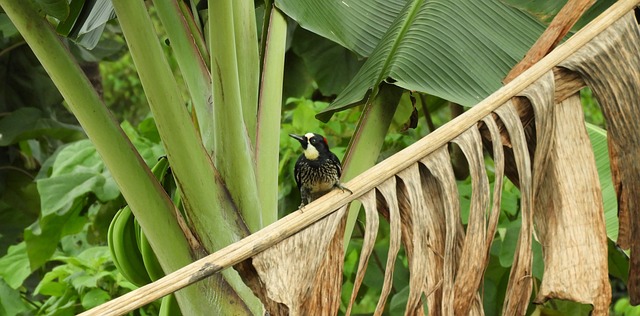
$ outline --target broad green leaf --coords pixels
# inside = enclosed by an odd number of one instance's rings
[[[519,237],[521,226],[521,217],[518,217],[518,219],[507,224],[503,226],[507,230],[502,241],[499,257],[499,262],[501,266],[506,268],[511,266],[513,263],[514,254],[517,247],[517,242]]]
[[[86,1],[87,0],[72,0],[69,4],[69,11],[66,18],[62,19],[56,28],[56,31],[63,36],[67,36],[71,31],[79,16]]]
[[[309,0],[275,0],[276,4],[283,12],[296,21],[304,28],[331,40],[349,49],[362,56],[369,56],[408,0],[345,0],[341,1]]]
[[[343,281],[342,285],[341,298],[342,303],[341,306],[341,312],[345,312],[346,311],[345,302],[349,302],[350,300],[351,294],[353,290],[354,285],[352,281],[347,279],[348,280]]]
[[[72,175],[76,173],[99,173],[104,167],[103,163],[91,142],[88,140],[83,140],[71,144],[61,150],[54,162],[52,172],[50,177],[52,178],[65,175]]]
[[[160,144],[161,140],[153,117],[148,117],[138,124],[137,128],[140,135],[145,138],[154,143]]]
[[[323,95],[336,95],[342,91],[364,63],[364,61],[359,59],[354,53],[343,47],[325,38],[300,28],[296,28],[292,44],[292,51],[303,59],[307,69],[314,79]]]
[[[552,20],[567,2],[567,0],[546,0],[542,1],[520,0],[500,0],[504,3],[526,12],[532,15],[545,24],[549,24]],[[588,9],[576,23],[572,29],[575,32],[601,13],[615,2],[611,0],[598,0]]]
[[[25,45],[21,45],[13,49],[7,51],[3,56],[5,62],[0,64],[0,80],[3,84],[0,90],[0,109],[4,112],[12,112],[24,107],[36,107],[46,112],[50,113],[58,119],[71,117],[68,111],[61,106],[63,98],[37,58],[35,58],[29,46]],[[11,32],[11,28],[16,28],[12,25],[3,25],[3,32]],[[19,40],[18,37],[12,40]]]
[[[79,126],[62,123],[48,117],[40,110],[36,108],[25,107],[19,109],[4,117],[0,121],[0,146],[7,146],[23,140],[32,139],[45,136],[67,141],[72,141],[84,137],[84,134]]]
[[[3,278],[7,285],[13,289],[18,289],[24,281],[31,273],[31,268],[27,254],[26,243],[22,242],[20,243],[9,247],[8,252],[4,257],[0,258],[0,277]]]
[[[27,227],[37,219],[40,212],[40,202],[36,184],[31,177],[20,170],[5,169],[2,173],[0,184],[0,256],[6,253],[9,246],[15,244],[17,240],[21,240],[24,228]]]
[[[112,33],[108,36],[104,36],[93,48],[89,49],[67,39],[65,44],[67,45],[70,51],[78,61],[80,63],[86,62],[91,63],[95,62],[96,63],[108,61],[118,61],[126,54],[126,44],[114,38],[116,35]],[[108,75],[103,74],[104,77],[108,77]],[[119,92],[115,91],[113,92],[117,93]]]
[[[303,59],[291,51],[289,51],[285,56],[285,67],[283,85],[283,103],[288,104],[287,99],[290,98],[296,98],[300,97],[307,98],[311,98],[314,89],[313,85],[314,83],[314,79],[307,68]]]
[[[86,270],[80,273],[84,275],[75,275],[74,278],[70,280],[72,285],[79,291],[85,288],[97,287],[99,285],[99,281],[104,277],[112,275],[111,273],[106,271],[102,271],[96,274],[87,274]]]
[[[306,99],[292,99],[294,98],[288,100],[288,103],[296,103],[296,111],[293,112],[292,121],[292,125],[294,132],[300,134],[304,134],[310,131],[316,131],[321,130],[320,122],[319,122],[313,117],[315,113],[314,108],[314,101]]]
[[[548,305],[552,307],[538,306],[536,307],[536,311],[534,311],[532,315],[546,315],[550,316],[573,315],[589,315],[592,309],[591,305],[576,303],[576,302],[561,300],[554,299]]]
[[[471,203],[471,198],[472,190],[471,179],[469,178],[464,181],[458,181],[458,190],[459,194],[458,195],[460,206],[460,218],[463,225],[467,225],[468,223],[469,214]]]
[[[614,241],[618,239],[618,214],[617,196],[614,189],[611,174],[607,141],[607,131],[590,123],[586,123],[587,129],[595,156],[596,163],[601,189],[604,207],[604,215],[607,234],[608,238]]]
[[[598,0],[588,9],[576,23],[572,29],[572,30],[576,31],[588,24],[592,20],[598,16],[616,2],[616,0]]]
[[[615,245],[614,241],[610,240],[608,242],[608,260],[609,274],[614,277],[618,278],[626,284],[628,280],[629,268],[629,260],[628,256]]]
[[[510,216],[515,216],[518,214],[519,210],[520,196],[520,192],[516,186],[510,181],[506,179],[503,190],[502,195],[500,208],[502,212]]]
[[[69,267],[64,265],[62,265],[54,268],[50,271],[46,273],[34,291],[34,294],[38,295],[36,294],[51,296],[62,296],[67,289],[67,285],[60,282],[61,280],[65,280],[70,274]]]
[[[41,180],[38,181],[38,189],[41,195],[41,207],[43,216],[53,215],[59,212],[64,213],[77,198],[81,197],[90,192],[94,192],[105,197],[115,198],[119,193],[116,189],[115,196],[110,193],[105,195],[103,187],[106,183],[105,178],[101,174],[91,173],[74,173]]]
[[[87,310],[99,305],[110,300],[111,298],[109,293],[99,288],[93,288],[82,297],[82,306]]]
[[[539,20],[545,23],[550,23],[555,16],[566,3],[566,0],[539,1],[519,0],[500,0],[504,3],[520,10],[527,12],[535,17]]]
[[[111,258],[111,255],[108,247],[104,246],[98,247],[92,247],[85,250],[76,257],[83,265],[91,268],[95,270],[99,269],[101,265]]]
[[[68,37],[73,39],[79,44],[89,49],[94,48],[97,44],[108,21],[116,17],[111,0],[84,0],[84,7],[77,17],[71,29],[68,34]],[[60,30],[64,33],[66,30]]]
[[[47,215],[60,210],[63,206],[71,204],[77,198],[87,193],[92,192],[103,202],[115,199],[119,195],[119,191],[112,176],[105,166],[95,148],[89,140],[82,140],[65,147],[58,155],[55,160],[50,178],[38,180],[38,189],[40,193],[42,214]]]
[[[73,203],[69,205],[65,205],[57,211],[43,216],[24,231],[24,239],[27,245],[27,252],[31,268],[35,269],[43,265],[53,255],[61,237],[70,233],[77,233],[76,229],[69,229],[67,226],[77,227],[77,217],[86,202],[84,196],[76,198]]]
[[[119,197],[120,192],[113,178],[101,159],[92,143],[86,139],[71,144],[60,151],[55,159],[50,177],[37,180],[37,186],[41,203],[41,214],[38,221],[25,230],[25,239],[31,266],[35,268],[40,266],[46,262],[54,252],[61,237],[73,233],[82,228],[83,224],[77,221],[77,215],[84,206],[87,197],[91,192],[103,203]]]
[[[153,166],[161,156],[165,155],[164,147],[162,145],[153,119],[150,118],[140,123],[139,128],[139,132],[134,129],[128,121],[121,123],[121,127],[132,143],[136,148],[141,157],[144,159],[148,166]]]
[[[371,4],[367,1],[342,1],[343,8],[331,3],[336,9],[321,12],[318,0],[282,0],[277,2],[280,7],[303,26],[321,35],[336,34],[341,36],[328,37],[366,56],[366,50],[356,49],[363,42],[376,47],[371,52],[368,59],[353,80],[330,106],[319,115],[320,119],[327,120],[333,112],[342,110],[365,98],[369,90],[375,96],[379,82],[386,81],[406,89],[424,92],[467,106],[472,106],[500,87],[502,78],[522,57],[544,29],[543,25],[527,14],[496,0],[486,1],[440,0],[390,1],[388,5]],[[314,25],[312,16],[321,15],[328,23]],[[393,21],[380,36],[380,25],[385,25],[389,20]],[[401,4],[402,8],[396,16],[390,14]]]
[[[2,13],[1,15],[0,13],[0,38],[8,38],[18,34],[18,32],[14,25],[12,24],[10,20],[6,14]]]
[[[410,292],[410,287],[411,286],[407,285],[396,293],[396,294],[392,296],[389,305],[389,313],[392,315],[398,315],[403,314],[406,308],[407,303]]]
[[[500,315],[508,282],[510,269],[503,267],[498,263],[499,259],[497,256],[491,255],[489,264],[485,272],[484,283],[484,293],[483,298],[485,314],[488,315]],[[500,248],[500,241],[494,241],[493,245],[496,249]]]
[[[532,243],[533,262],[532,265],[532,275],[540,280],[542,279],[544,270],[544,258],[541,245],[538,241],[534,239]]]
[[[59,20],[63,20],[67,18],[70,10],[68,0],[36,0],[35,2],[43,9],[46,14],[54,17]]]
[[[19,291],[12,288],[2,279],[0,277],[0,316],[11,315],[19,315],[25,313],[30,310],[22,299]]]

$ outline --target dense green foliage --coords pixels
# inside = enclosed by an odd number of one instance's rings
[[[71,315],[90,308],[135,288],[115,268],[106,245],[106,231],[112,217],[125,203],[112,177],[95,148],[85,136],[44,71],[4,14],[0,14],[0,65],[5,83],[0,94],[0,256],[0,315]],[[292,174],[293,165],[300,152],[299,144],[289,137],[288,133],[320,132],[327,136],[333,151],[342,159],[361,113],[355,109],[336,113],[326,124],[315,118],[349,83],[363,63],[356,55],[343,47],[297,26],[290,34],[290,47],[286,55],[285,90],[280,136],[279,189],[278,213],[281,218],[299,206],[299,197]],[[115,25],[109,25],[103,39],[91,53],[69,42],[71,49],[86,62],[99,62],[104,101],[121,123],[121,126],[149,167],[165,152],[153,118],[148,113],[146,96],[120,34]],[[499,315],[520,227],[519,190],[507,180],[502,198],[502,207],[498,233],[491,250],[490,264],[485,276],[484,298],[486,315]],[[402,97],[378,160],[382,160],[429,133],[432,126],[439,127],[451,118],[448,101],[432,96],[421,96],[414,105],[406,92]],[[369,314],[373,312],[380,292],[389,239],[389,225],[382,221],[373,256],[354,309],[354,314]],[[401,253],[396,264],[393,286],[386,312],[391,316],[403,313],[408,293],[408,265],[405,253]],[[360,218],[345,256],[344,282],[341,311],[348,303],[362,242],[362,222]],[[616,286],[626,279],[628,259],[610,244],[610,273]],[[588,307],[566,302],[552,301],[535,311],[571,314],[584,314]],[[587,121],[603,127],[603,117],[586,88],[582,93]],[[462,220],[466,223],[471,187],[468,177],[459,181]],[[534,278],[538,285],[542,276],[543,268],[540,244],[534,243]],[[640,309],[630,307],[625,297],[616,301],[613,310],[616,315],[637,315]],[[137,311],[140,315],[157,314],[159,306],[154,304]],[[419,118],[414,128],[407,128],[413,114]],[[171,45],[164,45],[165,53],[172,55]],[[491,176],[491,160],[487,159],[487,167]],[[536,307],[532,305],[528,311],[533,314]],[[175,61],[171,67],[177,73]],[[617,297],[625,295],[623,288]]]

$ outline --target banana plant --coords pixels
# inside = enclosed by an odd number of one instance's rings
[[[362,116],[345,161],[345,178],[351,178],[375,163],[387,130],[403,89],[420,90],[470,107],[499,87],[502,76],[514,65],[545,27],[535,18],[513,7],[497,1],[470,3],[463,1],[342,1],[340,9],[324,1],[265,1],[262,34],[259,40],[255,6],[252,1],[208,0],[203,10],[196,1],[158,0],[152,2],[168,35],[171,48],[180,68],[188,93],[187,100],[183,99],[176,79],[171,72],[143,1],[112,0],[112,5],[139,74],[182,196],[185,214],[184,219],[112,118],[47,20],[39,14],[35,5],[55,4],[55,11],[46,5],[44,11],[63,20],[75,3],[89,3],[93,1],[39,1],[0,0],[0,4],[42,63],[108,166],[166,274],[235,242],[277,220],[278,141],[287,28],[286,14],[303,26],[344,46],[367,59],[357,75],[326,111],[319,114],[319,119],[328,120],[333,112],[358,105],[363,107]],[[184,314],[233,313],[262,313],[262,305],[273,304],[259,285],[258,275],[245,263],[175,294]],[[357,213],[352,211],[348,227],[352,227]],[[509,36],[511,30],[517,30],[517,36]],[[193,111],[189,112],[185,104],[190,104]],[[415,37],[424,40],[416,45]]]

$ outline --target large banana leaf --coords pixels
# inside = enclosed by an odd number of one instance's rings
[[[504,3],[529,13],[545,23],[550,23],[552,20],[567,2],[567,0],[549,0],[541,1],[519,0],[499,0]],[[597,0],[581,17],[572,28],[572,31],[576,31],[584,26],[594,18],[601,14],[605,10],[615,2],[615,0]]]
[[[615,241],[618,237],[618,210],[617,195],[614,189],[611,174],[607,138],[607,131],[590,123],[586,123],[587,128],[594,153],[602,192],[605,219],[607,235],[609,239]]]
[[[328,119],[333,112],[343,110],[362,100],[370,90],[375,96],[379,84],[385,80],[406,89],[424,92],[467,106],[472,106],[500,87],[502,78],[524,55],[544,29],[543,25],[531,16],[497,0],[415,0],[411,1],[403,0],[333,0],[276,0],[277,5],[287,14],[303,26],[369,58],[352,81],[331,105],[320,114],[319,118]]]

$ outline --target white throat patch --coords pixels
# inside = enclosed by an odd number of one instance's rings
[[[314,160],[318,158],[319,154],[318,150],[311,144],[310,139],[315,135],[312,133],[308,133],[304,135],[307,139],[307,147],[304,151],[304,154],[306,158],[310,160]]]

